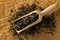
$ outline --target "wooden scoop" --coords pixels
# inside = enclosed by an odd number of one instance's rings
[[[24,31],[29,28],[39,23],[40,21],[41,23],[41,21],[43,17],[43,16],[48,15],[50,15],[57,10],[57,5],[59,4],[55,3],[51,5],[45,9],[46,10],[40,11],[36,10],[29,13],[23,16],[22,17],[15,20],[14,21],[14,22],[21,19],[34,13],[38,14],[38,16],[39,18],[34,22],[20,30],[16,30],[17,33],[22,33],[20,32]]]

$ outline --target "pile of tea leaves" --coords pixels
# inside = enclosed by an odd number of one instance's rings
[[[49,32],[45,32],[48,33],[53,34],[53,33],[55,30],[55,14],[54,13],[49,16],[44,16],[41,22],[36,25],[35,25],[32,27],[26,30],[19,34],[33,35],[37,32],[37,33],[41,33],[36,31],[40,30],[43,26],[43,28],[48,29],[49,29]],[[10,21],[13,20],[11,21],[18,19],[18,17],[24,16],[25,15],[35,10],[37,6],[36,4],[34,4],[25,6],[23,5],[19,8],[17,9],[20,10],[16,12],[10,19]],[[13,24],[15,23],[11,23],[11,30],[13,30],[13,33],[16,35],[17,34],[14,28],[13,29],[14,25]],[[45,10],[41,7],[39,7],[40,11]],[[11,12],[12,12],[12,11],[11,10]],[[43,29],[42,28],[42,30],[43,30]]]

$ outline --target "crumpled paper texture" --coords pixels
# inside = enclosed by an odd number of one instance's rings
[[[59,4],[60,0],[0,0],[0,40],[18,40],[18,37],[14,37],[12,33],[11,31],[10,33],[10,24],[11,23],[7,22],[8,18],[7,19],[3,19],[3,18],[10,17],[11,12],[9,11],[12,9],[18,9],[16,8],[21,7],[19,5],[25,4],[23,5],[30,4],[34,3],[34,2],[38,4],[38,6],[42,6],[40,7],[45,8],[54,3],[57,2],[58,2]],[[27,35],[23,35],[20,37],[24,38],[19,40],[23,40],[60,40],[60,35],[59,37],[60,33],[60,17],[59,19],[60,15],[60,5],[57,7],[59,8],[56,12],[56,31],[54,35],[48,34],[43,34],[45,33],[39,34],[35,34],[33,37],[30,35],[27,36],[29,38],[26,39],[26,36]],[[16,10],[16,11],[17,11],[18,10]]]

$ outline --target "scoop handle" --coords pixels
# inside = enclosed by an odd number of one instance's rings
[[[50,15],[57,10],[57,7],[58,3],[57,2],[53,4],[48,7],[44,10],[40,12],[43,16],[46,15]]]

